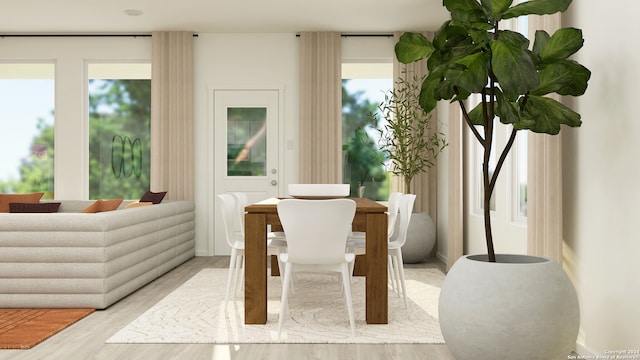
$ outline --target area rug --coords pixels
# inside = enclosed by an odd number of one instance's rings
[[[281,284],[279,277],[268,277],[267,325],[244,325],[243,292],[239,289],[236,297],[225,306],[224,297],[227,269],[204,269],[106,341],[109,343],[205,343],[210,344],[273,343],[400,343],[426,344],[445,343],[439,328],[437,311],[440,287],[445,275],[437,269],[406,269],[406,281],[408,297],[408,307],[404,308],[403,299],[389,291],[389,323],[382,325],[368,325],[365,321],[365,278],[353,277],[352,289],[356,324],[356,336],[351,335],[348,317],[337,274],[297,273],[294,282],[294,292],[289,299],[289,312],[283,326],[281,337],[277,337],[277,326],[280,306]]]
[[[0,309],[0,349],[29,349],[88,315],[94,311],[94,309]]]

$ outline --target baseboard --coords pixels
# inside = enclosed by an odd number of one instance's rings
[[[448,262],[448,260],[446,256],[439,252],[437,252],[436,255],[437,258],[446,265]]]

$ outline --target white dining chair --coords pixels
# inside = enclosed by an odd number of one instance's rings
[[[237,215],[235,219],[235,231],[242,235],[244,239],[244,223],[245,207],[249,204],[247,195],[243,192],[234,192],[230,194],[235,198],[236,204]],[[267,229],[267,238],[270,240],[275,240],[273,246],[286,246],[286,239],[283,232],[276,231],[276,232]]]
[[[234,298],[240,284],[242,284],[244,275],[244,252],[245,246],[244,235],[244,231],[238,232],[235,225],[237,214],[237,205],[234,197],[230,194],[220,194],[216,196],[221,218],[223,224],[226,241],[231,248],[231,253],[225,295],[225,309],[228,303],[231,287],[234,283]],[[277,241],[267,240],[267,255],[276,255],[283,251],[286,246]]]
[[[407,234],[416,195],[412,194],[402,194],[399,198],[398,205],[397,224],[393,233],[389,238],[388,247],[388,254],[389,282],[391,283],[393,290],[397,292],[398,296],[402,296],[405,308],[407,307],[406,287],[405,282],[402,254],[402,246],[406,243]],[[356,254],[364,254],[366,249],[366,244],[363,242],[350,242],[346,251]]]
[[[284,265],[284,275],[278,329],[278,337],[280,337],[285,316],[288,310],[288,297],[293,273],[301,271],[320,271],[339,272],[341,276],[343,291],[347,307],[351,331],[355,336],[355,324],[351,293],[351,277],[349,269],[355,258],[354,254],[345,252],[346,242],[355,213],[356,205],[353,200],[345,199],[316,200],[286,199],[280,201],[277,206],[278,214],[287,238],[287,252],[279,255],[280,260]]]
[[[389,195],[388,202],[388,238],[392,237],[396,227],[399,203],[403,193],[399,192],[393,192]],[[366,245],[366,232],[351,232],[347,241],[347,251],[355,253],[357,255],[362,255],[365,253]],[[388,267],[389,276],[388,277],[390,283],[394,291],[399,291],[398,288],[399,284],[394,280],[397,279],[393,275],[393,269],[390,261]]]

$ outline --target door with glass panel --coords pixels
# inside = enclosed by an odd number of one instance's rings
[[[215,194],[230,192],[243,192],[247,194],[249,203],[279,196],[281,185],[281,176],[279,162],[279,98],[280,94],[279,90],[215,90],[213,94],[215,147],[214,152],[215,170]],[[216,235],[216,254],[220,254],[220,249],[225,249],[224,238]]]
[[[260,90],[256,91],[238,90],[226,90],[224,91],[215,91],[215,136],[216,140],[215,159],[215,171],[217,175],[216,193],[236,191],[247,192],[250,201],[255,201],[270,197],[277,197],[279,192],[278,135],[278,121],[279,117],[278,100],[278,90]]]

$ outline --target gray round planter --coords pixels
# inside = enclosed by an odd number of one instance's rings
[[[434,247],[436,240],[436,229],[432,220],[428,214],[424,212],[415,212],[412,213],[407,234],[406,243],[403,245],[402,250],[403,262],[408,264],[421,262],[430,255]]]
[[[439,301],[439,316],[440,326],[448,348],[457,360],[478,360],[515,359],[540,360],[565,360],[574,348],[579,328],[579,307],[575,289],[561,266],[556,262],[547,258],[523,255],[497,255],[497,263],[488,263],[486,255],[467,255],[457,260],[447,275],[443,284]]]

